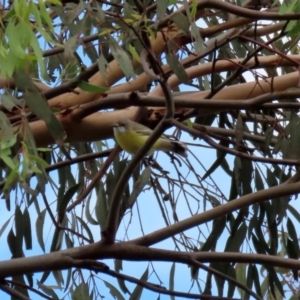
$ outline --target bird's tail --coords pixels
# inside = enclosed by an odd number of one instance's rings
[[[178,154],[184,157],[187,157],[187,146],[183,143],[175,141],[172,142],[173,149],[170,151],[174,151],[173,152]]]

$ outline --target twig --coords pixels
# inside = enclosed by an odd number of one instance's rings
[[[233,212],[237,210],[257,203],[261,203],[267,200],[272,199],[279,199],[280,197],[293,195],[300,192],[300,183],[293,183],[291,184],[282,184],[278,186],[272,187],[266,190],[262,190],[255,193],[245,195],[239,198],[218,206],[199,214],[193,216],[189,218],[172,225],[131,241],[132,243],[145,246],[149,246],[157,243],[177,234],[194,227],[213,220]]]
[[[87,188],[81,193],[75,201],[66,208],[66,212],[70,212],[73,208],[80,204],[88,195],[92,190],[94,187],[100,180],[106,172],[108,168],[116,157],[117,155],[120,151],[120,147],[118,146],[113,149],[108,157],[102,165],[98,172],[97,172]]]
[[[78,266],[86,269],[91,270],[97,271],[111,276],[115,278],[125,280],[129,282],[134,283],[149,290],[162,294],[173,296],[182,297],[189,299],[193,299],[210,300],[212,299],[217,300],[237,300],[236,298],[232,298],[215,296],[210,295],[200,294],[187,293],[176,291],[172,291],[162,286],[138,279],[134,277],[123,274],[109,269],[102,266],[102,265],[98,266],[98,261],[88,261],[84,260],[86,261],[79,262]]]
[[[54,226],[58,229],[56,230],[68,231],[72,233],[72,234],[77,236],[80,238],[81,238],[89,243],[92,243],[92,241],[83,235],[70,228],[66,227],[61,227],[55,219],[54,214],[53,214],[51,209],[49,205],[46,197],[44,193],[41,193],[44,203]]]
[[[29,300],[31,299],[22,294],[18,291],[6,285],[2,284],[0,284],[0,289],[2,290],[11,296],[15,299],[22,300]]]
[[[23,288],[31,291],[37,294],[46,299],[51,300],[54,298],[48,296],[45,294],[41,292],[36,289],[33,288],[28,285],[23,284],[23,283],[10,280],[5,280],[5,282],[10,283],[12,285],[17,285]]]

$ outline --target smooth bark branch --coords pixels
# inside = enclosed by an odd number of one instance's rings
[[[186,264],[190,264],[193,259],[203,263],[216,262],[247,263],[252,263],[285,268],[293,270],[300,270],[300,261],[296,259],[289,259],[276,256],[260,254],[246,254],[239,252],[179,252],[139,246],[130,242],[126,242],[114,244],[104,244],[100,242],[91,245],[74,248],[37,256],[13,259],[0,262],[0,278],[5,278],[10,276],[48,271],[62,270],[78,266],[78,260],[105,259],[119,259],[131,261],[154,261],[177,262]]]

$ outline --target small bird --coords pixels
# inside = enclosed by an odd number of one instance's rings
[[[144,144],[150,135],[154,131],[149,128],[145,126],[135,122],[128,119],[124,119],[113,125],[113,129],[116,142],[119,144],[122,149],[131,154],[135,154]],[[171,151],[180,155],[187,158],[187,146],[180,142],[172,140],[162,135],[155,143],[149,151],[148,151],[147,155],[152,155],[154,151],[160,150],[166,152]]]

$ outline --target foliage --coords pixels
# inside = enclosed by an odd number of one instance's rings
[[[179,297],[197,299],[264,299],[299,299],[298,273],[300,269],[298,236],[300,219],[298,210],[300,142],[299,92],[299,0],[283,3],[272,1],[251,1],[159,0],[98,1],[66,0],[35,1],[15,0],[1,3],[0,76],[1,99],[0,116],[1,213],[0,236],[3,247],[0,265],[0,290],[15,299],[97,299],[110,296],[115,299],[170,298]],[[135,119],[155,130],[143,148],[131,158],[114,144],[112,126],[122,118]],[[153,158],[144,157],[157,138],[167,129],[172,139],[180,139],[189,146],[188,158],[178,157],[171,153],[156,153]]]

